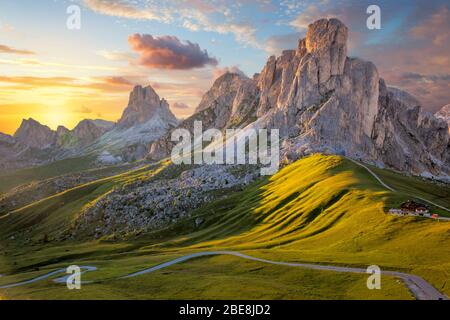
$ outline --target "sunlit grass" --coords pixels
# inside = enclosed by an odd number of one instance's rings
[[[106,240],[35,244],[31,247],[20,246],[20,242],[3,240],[0,250],[9,254],[0,257],[0,272],[17,273],[42,268],[55,268],[74,263],[97,265],[100,270],[85,276],[92,280],[118,277],[195,251],[236,250],[255,256],[277,261],[307,262],[365,267],[375,264],[384,269],[402,271],[420,275],[444,293],[450,294],[449,272],[450,268],[450,223],[418,218],[389,216],[386,212],[389,207],[408,199],[407,194],[390,192],[383,187],[364,169],[337,156],[312,155],[284,168],[275,175],[256,182],[241,192],[236,192],[196,210],[192,216],[164,229],[123,241]],[[349,298],[405,298],[405,288],[393,279],[386,279],[386,291],[370,294],[365,287],[362,275],[337,275],[333,272],[322,274],[296,268],[267,267],[253,261],[256,272],[239,272],[248,262],[235,258],[217,257],[188,262],[154,274],[150,274],[132,280],[90,285],[72,297],[81,298],[155,298],[230,297],[234,294],[236,298]],[[142,169],[79,187],[21,210],[5,221],[0,221],[0,229],[5,235],[35,223],[32,233],[36,238],[40,234],[64,228],[84,206],[95,201],[113,188],[136,180],[156,176],[166,167],[167,163],[159,167]],[[46,292],[51,297],[68,297],[66,290],[50,282],[10,290],[11,297],[41,297]],[[315,281],[304,282],[302,289],[292,285],[294,279],[305,279],[305,273]],[[196,228],[194,221],[200,215],[206,220],[200,228]],[[250,294],[251,288],[265,290],[266,294],[258,296]],[[271,278],[269,273],[285,275]],[[439,187],[429,184],[431,192]],[[271,270],[268,274],[258,270]],[[236,286],[236,282],[249,284]],[[0,279],[1,284],[9,279]],[[403,183],[410,183],[409,177]],[[101,293],[111,289],[111,293]],[[211,290],[213,284],[217,289]]]

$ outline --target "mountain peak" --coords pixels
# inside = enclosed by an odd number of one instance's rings
[[[47,126],[41,124],[37,121],[31,118],[27,119],[23,119],[21,124],[17,131],[15,132],[14,137],[17,141],[23,145],[30,147],[41,149],[47,148],[54,143],[56,133]]]
[[[442,119],[447,122],[448,126],[448,131],[450,135],[450,104],[448,104],[440,109],[435,115],[437,118]]]
[[[130,94],[129,101],[127,108],[125,109],[121,118],[118,122],[118,127],[126,128],[145,123],[152,119],[158,113],[164,121],[176,123],[176,119],[169,109],[169,105],[165,99],[161,99],[154,89],[150,85],[143,87],[140,85],[135,86]]]
[[[321,19],[316,21],[308,26],[306,37],[306,48],[309,53],[315,52],[323,50],[328,50],[333,47],[338,48],[345,48],[346,51],[348,36],[348,28],[338,19],[333,18],[331,19]]]
[[[196,109],[195,113],[202,111],[211,107],[214,103],[219,104],[227,105],[232,105],[232,102],[238,90],[243,82],[247,81],[251,81],[249,78],[239,73],[226,72],[215,80],[213,85],[210,90],[206,92]]]

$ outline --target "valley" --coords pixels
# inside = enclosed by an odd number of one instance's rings
[[[190,116],[177,120],[172,108],[186,105],[171,104],[155,91],[165,89],[156,83],[142,85],[117,77],[108,81],[129,93],[128,103],[116,123],[95,118],[82,120],[71,130],[60,126],[55,130],[29,117],[24,119],[13,135],[0,134],[0,298],[7,299],[391,299],[447,299],[450,295],[450,141],[447,106],[435,114],[423,110],[421,102],[409,93],[388,84],[374,63],[348,55],[350,30],[340,19],[318,19],[307,26],[305,38],[298,39],[295,47],[268,58],[262,70],[250,77],[239,71],[219,73]],[[204,157],[222,155],[227,146],[240,141],[242,160],[257,154],[259,161],[226,164],[180,161],[171,155],[181,147],[174,138],[186,137],[197,148],[208,150]],[[68,290],[64,283],[64,268],[76,264],[83,269],[81,290]],[[380,290],[368,290],[366,268],[375,265],[382,269],[382,285]],[[201,52],[204,60],[209,54],[195,44],[170,37],[166,41]],[[251,152],[251,133],[275,131],[270,140],[260,135],[252,141],[264,149]],[[135,34],[128,40],[160,42],[160,38]],[[399,215],[394,214],[398,208],[406,208]],[[213,134],[220,138],[210,143]],[[239,134],[228,136],[230,130]],[[210,57],[209,63],[219,63]]]
[[[365,277],[358,275],[340,275],[330,271],[311,271],[280,266],[268,266],[257,261],[250,262],[232,257],[207,257],[199,258],[152,273],[124,281],[114,279],[193,252],[230,250],[269,260],[361,267],[376,264],[382,268],[415,274],[423,278],[444,293],[449,294],[446,280],[450,253],[446,245],[450,232],[450,223],[414,218],[397,218],[386,214],[386,209],[393,203],[399,203],[412,196],[404,193],[393,193],[386,189],[364,169],[349,161],[335,156],[313,155],[287,166],[271,178],[262,178],[240,191],[229,194],[194,211],[192,215],[166,227],[143,234],[129,234],[122,238],[105,237],[94,241],[89,234],[75,240],[57,241],[53,240],[63,228],[68,228],[82,206],[94,200],[118,185],[157,174],[158,167],[140,169],[85,185],[18,210],[0,219],[2,249],[0,267],[0,285],[28,279],[71,264],[95,265],[99,270],[84,275],[83,280],[101,282],[84,285],[84,289],[76,293],[67,290],[64,285],[53,283],[50,279],[21,287],[2,289],[2,294],[11,297],[42,297],[49,294],[55,298],[88,298],[108,286],[127,286],[126,297],[145,298],[170,297],[191,298],[201,290],[206,296],[212,292],[206,289],[213,282],[217,292],[209,297],[226,298],[239,292],[228,285],[234,273],[225,271],[230,263],[236,268],[256,268],[252,273],[237,272],[242,281],[257,283],[268,277],[271,270],[285,274],[287,282],[276,280],[284,289],[268,289],[276,284],[259,284],[264,290],[263,298],[274,298],[291,294],[288,278],[304,280],[311,275],[319,288],[310,296],[301,289],[293,298],[330,298],[328,291],[335,287],[337,297],[357,284],[362,285],[348,298],[411,298],[404,285],[393,277],[383,277],[386,285],[380,292],[369,291],[365,286]],[[42,223],[28,231],[32,242],[24,246],[22,231],[28,228],[37,215]],[[171,285],[175,279],[167,280],[172,274],[191,279],[190,273],[196,282],[183,281],[186,285],[181,288]],[[201,216],[205,221],[198,227],[194,221]],[[201,278],[193,276],[198,268],[203,269]],[[41,242],[44,232],[48,235],[49,243]],[[449,188],[442,188],[441,193],[449,197]],[[112,290],[111,297],[120,297],[120,293]],[[416,178],[404,178],[411,184]],[[106,297],[100,293],[96,298]],[[241,298],[249,291],[244,290]]]

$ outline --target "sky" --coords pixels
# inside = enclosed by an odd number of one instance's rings
[[[0,0],[0,132],[13,134],[24,118],[32,118],[54,129],[61,124],[71,129],[81,120],[99,118],[116,121],[127,104],[129,93],[134,85],[152,85],[161,97],[166,99],[177,117],[184,118],[193,113],[202,96],[210,87],[216,78],[227,71],[242,72],[250,77],[262,69],[270,55],[279,55],[282,50],[295,48],[300,38],[305,36],[308,24],[320,18],[334,17],[343,21],[350,29],[349,54],[374,62],[388,84],[408,91],[419,99],[427,111],[434,112],[450,102],[450,6],[447,0],[283,0],[279,1],[265,0],[75,0]],[[369,30],[366,25],[367,6],[377,4],[381,10],[381,30]],[[80,28],[69,28],[73,12],[78,7],[80,11]]]

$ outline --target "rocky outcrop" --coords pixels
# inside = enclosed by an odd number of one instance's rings
[[[244,172],[235,167],[214,165],[196,168],[185,167],[183,172],[175,177],[167,178],[162,174],[151,179],[140,179],[115,190],[85,207],[83,211],[74,222],[69,237],[76,237],[87,234],[96,238],[113,234],[117,237],[125,236],[129,233],[136,234],[147,231],[161,229],[182,219],[189,219],[193,210],[216,199],[232,190],[238,190],[255,180],[258,176],[259,171],[254,168],[249,168]],[[166,168],[172,177],[180,168]],[[197,227],[200,223],[195,219],[191,223]]]
[[[168,124],[174,125],[178,124],[176,118],[169,109],[169,105],[166,100],[160,98],[151,86],[144,87],[140,86],[136,86],[130,94],[128,106],[124,111],[117,125],[122,128],[127,128],[146,123],[157,115],[161,118],[162,121]]]
[[[449,104],[440,109],[435,115],[438,118],[443,120],[447,122],[449,129],[449,135],[450,133],[450,104]]]
[[[435,176],[439,176],[448,172],[448,164],[449,138],[446,124],[432,115],[422,112],[420,106],[409,107],[400,101],[394,98],[393,94],[387,90],[384,81],[380,79],[380,89],[379,110],[373,132],[373,136],[375,147],[373,151],[373,157],[396,169],[428,177]]]
[[[445,122],[421,111],[420,102],[411,95],[397,88],[388,88],[381,78],[375,65],[361,59],[347,57],[348,28],[337,19],[321,19],[310,25],[305,38],[300,40],[297,49],[284,51],[280,57],[270,57],[262,71],[251,79],[245,80],[245,90],[238,75],[228,75],[216,81],[212,88],[203,98],[194,115],[188,119],[188,124],[194,119],[204,120],[219,129],[230,127],[231,114],[257,115],[249,117],[260,127],[279,129],[288,150],[281,150],[282,154],[293,154],[297,157],[310,152],[324,152],[340,154],[382,166],[386,166],[414,174],[445,179],[450,174],[449,161],[449,139]],[[169,155],[171,146],[166,135],[162,140],[153,143],[150,149],[150,158],[156,159]],[[242,88],[240,95],[246,97],[243,106],[234,103],[238,88]],[[210,121],[216,117],[220,118],[220,122]],[[256,112],[247,112],[254,108]]]
[[[170,130],[178,125],[178,121],[171,111],[169,105],[165,99],[161,99],[151,86],[144,87],[140,86],[136,86],[130,94],[129,102],[116,126],[98,139],[96,143],[90,146],[87,150],[92,152],[101,150],[102,154],[97,158],[101,162],[105,163],[105,158],[109,164],[112,160],[116,161],[132,161],[144,158],[148,153],[149,144],[160,138]]]
[[[45,149],[51,147],[55,142],[56,136],[56,132],[52,130],[47,126],[43,125],[31,118],[27,119],[23,119],[22,123],[14,135],[16,142],[28,147],[39,149]]]
[[[398,88],[394,87],[388,87],[387,91],[391,94],[392,94],[393,99],[394,99],[400,102],[404,105],[409,108],[414,107],[421,106],[422,104],[418,99],[409,93]]]
[[[6,134],[0,132],[0,143],[13,144],[15,142],[14,138],[10,135]]]
[[[83,120],[73,129],[71,133],[79,142],[79,144],[85,145],[89,144],[93,142],[114,126],[114,123],[101,120],[90,120],[86,119],[88,120]]]
[[[448,151],[448,138],[444,124],[433,117],[422,112],[418,101],[408,94],[397,89],[387,89],[374,64],[360,59],[347,57],[347,28],[337,19],[322,19],[309,26],[306,39],[301,40],[295,55],[291,52],[286,52],[277,59],[271,58],[259,77],[259,86],[261,90],[261,100],[259,105],[258,114],[272,113],[267,123],[268,127],[283,129],[285,138],[304,142],[300,150],[309,152],[316,151],[325,151],[340,154],[419,175],[434,176],[438,177],[450,173],[446,155]]]
[[[256,120],[256,110],[259,92],[255,82],[242,74],[232,73],[225,73],[215,81],[212,87],[203,97],[194,115],[183,121],[177,128],[181,128],[186,129],[193,133],[195,121],[201,121],[203,130],[207,130],[211,128],[221,129],[242,127]],[[172,131],[170,131],[160,139],[150,145],[148,157],[152,160],[159,160],[169,155],[174,144],[171,140]]]

